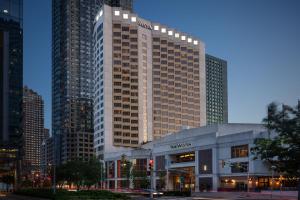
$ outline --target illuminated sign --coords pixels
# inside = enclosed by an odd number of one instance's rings
[[[172,149],[175,149],[186,148],[191,146],[191,143],[178,143],[180,144],[176,144],[170,145],[171,150]]]

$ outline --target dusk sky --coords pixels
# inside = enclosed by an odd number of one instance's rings
[[[259,123],[266,114],[266,107],[268,103],[275,101],[292,105],[296,105],[297,101],[300,97],[300,0],[294,0],[177,0],[135,0],[134,10],[139,16],[152,21],[157,22],[201,38],[206,46],[206,53],[225,59],[228,63],[228,85],[229,123]],[[41,94],[45,102],[45,126],[51,129],[51,0],[24,0],[24,84]]]

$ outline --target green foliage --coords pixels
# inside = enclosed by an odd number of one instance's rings
[[[86,186],[89,188],[99,182],[100,180],[103,167],[101,167],[101,164],[97,159],[93,158],[88,162],[84,162],[80,160],[78,160],[70,161],[64,164],[60,165],[57,169],[56,175],[58,184],[61,185],[65,183],[72,184],[72,183],[76,185],[78,190],[79,190],[81,186]]]
[[[300,106],[293,108],[289,106],[283,105],[282,109],[278,109],[278,105],[272,102],[268,107],[268,115],[263,121],[265,125],[269,131],[269,138],[259,138],[255,140],[255,146],[251,149],[253,154],[255,155],[255,159],[260,159],[264,161],[274,170],[287,176],[300,177],[300,111]]]
[[[127,200],[131,199],[126,195],[117,193],[113,193],[109,191],[82,191],[72,192],[64,190],[58,190],[56,195],[53,194],[52,190],[48,189],[28,189],[24,190],[20,190],[14,193],[21,195],[36,197],[49,199],[58,200],[69,200],[96,199],[113,199],[117,200],[118,199],[123,200]]]
[[[133,183],[135,189],[149,189],[150,187],[150,180],[147,175],[147,172],[145,171],[136,170],[135,166],[132,171],[132,175]]]

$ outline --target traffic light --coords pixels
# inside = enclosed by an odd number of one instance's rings
[[[149,171],[152,171],[153,169],[154,160],[152,159],[150,159],[149,162]]]

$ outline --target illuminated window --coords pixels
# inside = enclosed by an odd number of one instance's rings
[[[123,15],[123,19],[128,19],[128,14],[124,13]]]
[[[198,45],[198,41],[196,40],[195,39],[193,43],[195,44],[193,45]]]
[[[120,11],[116,10],[114,13],[115,16],[120,16]]]
[[[186,36],[181,36],[181,40],[184,40],[182,41],[186,40]]]
[[[191,43],[192,42],[192,38],[188,38],[188,42]]]
[[[166,33],[166,28],[162,28],[161,31],[162,33]]]
[[[131,21],[134,22],[138,21],[137,20],[136,17],[131,17]]]
[[[180,34],[179,36],[179,33],[175,33],[175,38],[179,38]]]
[[[154,30],[157,30],[155,31],[159,30],[159,26],[157,25],[155,25],[154,28]]]
[[[168,35],[171,36],[173,35],[173,31],[168,31]]]
[[[231,158],[237,158],[244,157],[248,157],[248,145],[242,145],[238,146],[235,146],[231,147]]]

